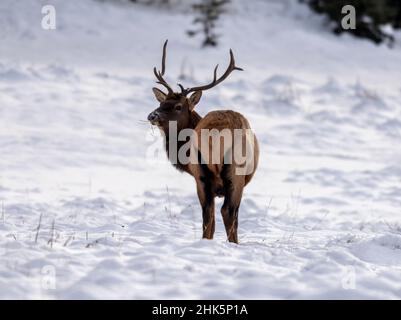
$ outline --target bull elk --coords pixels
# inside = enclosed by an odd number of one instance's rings
[[[235,65],[233,53],[230,49],[230,62],[224,74],[217,79],[217,72],[218,64],[215,68],[213,80],[208,84],[190,88],[185,88],[179,83],[180,92],[175,92],[163,77],[165,72],[166,51],[167,39],[163,46],[162,65],[161,71],[154,68],[154,74],[159,84],[165,87],[167,94],[157,88],[153,88],[153,92],[160,106],[148,115],[148,121],[159,128],[163,135],[168,158],[179,171],[185,172],[193,176],[196,182],[197,194],[202,208],[203,222],[203,238],[212,239],[215,231],[215,197],[224,197],[224,202],[221,210],[228,241],[238,243],[238,213],[244,187],[250,182],[255,172],[258,163],[259,151],[258,143],[254,135],[244,134],[251,131],[249,123],[245,117],[237,112],[229,110],[212,111],[202,118],[194,109],[200,100],[203,92],[216,86],[222,82],[235,70],[243,70]],[[204,130],[223,132],[232,132],[242,130],[239,152],[243,155],[245,150],[247,159],[251,160],[244,164],[237,161],[233,154],[233,150],[236,144],[232,139],[228,143],[224,140],[225,145],[217,147],[211,143],[213,137],[209,136],[206,144],[202,144],[201,137]],[[182,161],[175,155],[171,154],[169,146],[174,142],[180,149],[188,140],[182,141],[177,138],[183,129],[192,129],[197,138],[192,140],[190,152],[192,161]],[[174,135],[170,134],[170,126],[174,123],[178,134]],[[238,174],[237,170],[249,166],[244,174]],[[209,157],[210,152],[215,160],[215,154],[220,161],[213,161]]]

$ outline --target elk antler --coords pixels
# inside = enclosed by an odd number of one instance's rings
[[[166,40],[163,46],[162,66],[162,70],[161,71],[157,71],[156,67],[154,67],[153,71],[158,81],[156,82],[162,85],[168,90],[168,94],[173,94],[173,90],[164,79],[163,76],[165,72],[165,67],[166,53],[166,49],[168,41],[169,40]]]
[[[217,73],[218,65],[215,66],[213,81],[207,85],[195,87],[184,89],[184,88],[180,83],[179,86],[181,88],[182,94],[187,95],[188,93],[201,90],[202,91],[207,90],[216,86],[227,78],[232,71],[236,70],[243,71],[243,69],[236,66],[235,67],[235,62],[233,53],[231,49],[230,50],[230,61],[229,65],[223,75],[218,79],[217,78]]]

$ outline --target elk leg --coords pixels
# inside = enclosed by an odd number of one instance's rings
[[[238,213],[243,191],[244,185],[244,176],[237,176],[227,175],[223,177],[225,192],[225,197],[223,205],[221,209],[221,213],[223,218],[228,240],[230,242],[238,243],[238,236],[237,232],[238,226]]]
[[[238,228],[238,216],[239,204],[236,204],[232,202],[230,204],[230,200],[227,201],[225,200],[222,208],[221,211],[225,227],[228,241],[231,242],[238,243],[238,236],[237,232]],[[228,198],[226,195],[226,199]]]
[[[213,239],[213,237],[215,230],[215,205],[214,198],[211,186],[204,178],[201,178],[199,182],[197,182],[197,191],[199,200],[202,208],[203,222],[203,238],[209,239]]]

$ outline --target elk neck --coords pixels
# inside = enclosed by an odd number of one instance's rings
[[[187,141],[188,143],[189,137],[184,141],[178,141],[178,137],[181,130],[186,129],[195,129],[199,122],[202,118],[197,112],[193,111],[190,114],[189,122],[187,127],[183,128],[177,130],[177,134],[170,136],[168,130],[164,130],[165,136],[165,148],[167,156],[172,163],[174,167],[180,171],[183,171],[191,174],[188,168],[188,165],[180,163],[177,154],[173,158],[170,154],[170,144],[174,142],[177,147],[176,153]]]

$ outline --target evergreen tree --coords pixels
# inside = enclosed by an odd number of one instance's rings
[[[370,39],[376,43],[380,43],[387,40],[391,45],[394,40],[392,35],[385,32],[382,27],[386,24],[390,24],[394,28],[401,28],[401,0],[322,0],[300,0],[303,2],[307,2],[314,11],[327,15],[330,20],[334,22],[334,26],[333,31],[337,34],[344,32],[350,32],[359,37]],[[341,9],[346,5],[351,5],[355,7],[356,13],[356,29],[352,29],[346,30],[342,28],[341,21],[344,15],[342,14]]]
[[[203,0],[202,2],[193,5],[193,9],[197,15],[192,23],[196,24],[200,24],[202,28],[195,30],[191,30],[187,32],[189,36],[193,36],[197,34],[202,32],[204,36],[202,46],[216,46],[217,44],[218,35],[216,32],[216,23],[221,14],[225,12],[225,8],[226,4],[230,2],[230,0]]]

